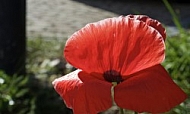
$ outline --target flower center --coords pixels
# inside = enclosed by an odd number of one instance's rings
[[[120,73],[114,70],[110,70],[103,73],[103,75],[104,79],[109,82],[115,82],[119,83],[123,81],[122,77],[121,77]]]

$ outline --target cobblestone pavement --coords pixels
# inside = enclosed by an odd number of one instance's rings
[[[106,18],[111,17],[122,15],[133,14],[145,14],[153,18],[158,20],[167,25],[172,25],[171,17],[164,5],[160,2],[152,2],[155,0],[149,1],[145,0],[144,2],[138,2],[141,0],[128,0],[124,2],[123,1],[109,0],[56,0],[50,1],[52,0],[27,0],[27,36],[30,38],[36,37],[53,38],[58,38],[60,39],[69,37],[71,35],[82,27],[89,23],[98,21]],[[190,4],[176,4],[178,3],[172,5],[180,15],[179,15],[183,21],[185,26],[189,22],[190,24]]]

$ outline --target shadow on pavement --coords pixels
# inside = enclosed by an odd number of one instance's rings
[[[170,26],[174,26],[172,19],[172,18],[169,12],[162,1],[163,0],[142,0],[144,1],[138,0],[72,0],[74,1],[82,3],[87,5],[105,10],[111,12],[121,15],[136,14],[142,14],[147,15],[152,18],[156,19],[165,24]],[[182,0],[169,0],[169,1],[178,15],[181,20],[183,26],[187,28],[187,24],[189,23],[190,25],[190,11],[188,14],[188,12],[190,9],[190,1]]]

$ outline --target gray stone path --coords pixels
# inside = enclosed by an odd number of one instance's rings
[[[56,38],[63,39],[68,37],[78,30],[82,27],[91,22],[95,22],[106,18],[111,17],[122,15],[132,14],[136,13],[145,14],[162,22],[167,25],[172,24],[171,17],[164,5],[156,2],[138,2],[135,0],[127,2],[120,2],[112,0],[113,1],[106,0],[102,2],[103,0],[51,0],[27,0],[27,36],[30,38],[36,37],[51,38]],[[190,4],[173,4],[176,10],[176,11],[180,13],[180,17],[184,20],[190,18]]]

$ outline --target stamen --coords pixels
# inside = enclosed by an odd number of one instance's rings
[[[105,72],[104,73],[103,75],[105,80],[109,82],[115,82],[119,83],[123,81],[122,77],[121,77],[120,73],[114,70],[110,70]]]

